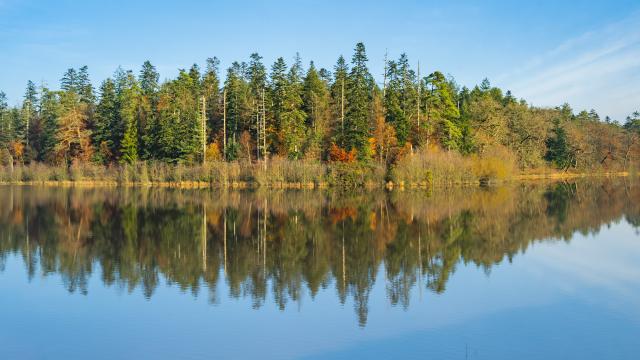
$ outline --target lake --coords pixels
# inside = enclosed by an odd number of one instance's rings
[[[248,191],[188,190],[153,188],[87,188],[0,186],[0,359],[174,359],[246,358],[255,359],[388,359],[411,358],[456,359],[638,359],[640,343],[640,185],[628,179],[607,179],[429,191],[357,192],[252,190]]]

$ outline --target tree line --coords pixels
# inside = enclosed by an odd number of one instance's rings
[[[332,69],[317,68],[312,61],[305,69],[298,54],[289,65],[281,56],[268,68],[256,52],[245,62],[233,62],[222,78],[217,57],[208,59],[203,70],[196,63],[189,70],[181,69],[176,78],[161,82],[159,73],[147,60],[138,73],[120,68],[95,90],[90,80],[87,66],[67,70],[62,77],[59,91],[28,82],[21,106],[9,107],[4,93],[0,93],[0,149],[2,163],[22,164],[35,162],[70,165],[75,163],[126,164],[144,161],[191,164],[225,160],[265,161],[274,157],[320,161],[393,164],[419,149],[435,149],[480,157],[500,150],[512,155],[521,170],[551,165],[562,169],[581,168],[627,169],[640,159],[640,112],[630,115],[623,124],[608,117],[602,119],[594,110],[575,113],[567,103],[554,109],[535,107],[492,85],[486,79],[474,88],[460,87],[453,78],[438,71],[421,74],[420,66],[412,67],[406,53],[395,60],[385,60],[383,83],[377,83],[367,67],[368,59],[363,43],[358,43],[349,62],[341,55]]]

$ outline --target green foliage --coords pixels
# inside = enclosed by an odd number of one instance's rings
[[[130,72],[127,77],[127,83],[120,91],[118,95],[119,111],[119,117],[122,121],[123,133],[119,151],[120,157],[120,162],[132,164],[138,160],[138,130],[139,110],[142,96],[141,89],[136,79]]]
[[[640,134],[640,111],[635,111],[631,116],[627,117],[625,124],[624,123],[624,128],[630,131]]]
[[[219,75],[219,59],[209,57],[203,70],[196,64],[163,82],[152,63],[146,60],[135,77],[131,70],[118,68],[113,77],[102,82],[95,97],[87,66],[67,69],[62,78],[59,91],[37,86],[29,81],[21,104],[9,108],[5,95],[0,92],[0,149],[6,149],[17,164],[36,162],[70,165],[88,161],[109,166],[127,164],[132,166],[140,161],[160,162],[190,166],[202,159],[202,149],[219,149],[211,152],[214,162],[223,152],[226,160],[257,164],[274,158],[311,161],[332,160],[332,145],[368,167],[375,157],[376,163],[398,169],[409,154],[436,148],[469,159],[488,159],[495,149],[505,150],[504,169],[510,169],[512,159],[521,171],[536,171],[550,164],[561,169],[575,168],[579,171],[618,171],[640,166],[640,114],[634,113],[624,125],[593,110],[575,112],[567,103],[555,108],[536,108],[517,98],[510,92],[493,87],[487,79],[473,88],[459,87],[451,76],[432,70],[424,78],[412,67],[406,54],[386,63],[382,89],[367,68],[368,59],[363,43],[357,43],[349,65],[341,55],[332,71],[317,69],[312,61],[306,70],[297,55],[290,68],[281,57],[275,61],[268,73],[260,55],[254,52],[246,62],[232,62],[223,80]],[[483,161],[482,166],[468,167],[472,172],[489,174],[488,179],[505,172]],[[435,180],[438,172],[429,170]]]
[[[329,134],[331,113],[330,106],[330,96],[327,82],[322,78],[316,69],[313,62],[311,62],[304,80],[302,97],[303,101],[302,107],[307,117],[305,123],[307,130],[306,137],[307,141],[305,145],[304,152],[312,158],[319,159],[322,146],[328,142],[327,138]]]
[[[347,104],[345,118],[345,147],[349,149],[356,149],[361,160],[370,158],[370,150],[368,139],[370,132],[369,118],[371,110],[372,99],[373,79],[367,68],[366,63],[368,59],[366,55],[364,44],[358,42],[354,51],[351,70],[348,77],[346,94]]]
[[[290,69],[286,81],[282,101],[282,108],[280,114],[280,121],[282,137],[282,144],[288,157],[292,159],[297,159],[301,157],[304,143],[304,138],[306,131],[305,121],[306,115],[302,108],[303,103],[302,94],[303,89],[301,75],[302,70],[299,58],[297,58],[295,63]]]
[[[568,143],[567,135],[565,130],[562,126],[556,119],[555,126],[551,131],[552,135],[546,140],[547,151],[545,155],[545,159],[553,163],[560,168],[566,169],[575,164],[575,155]]]
[[[418,83],[416,83],[416,74],[410,67],[408,58],[406,54],[402,54],[397,62],[391,60],[387,65],[387,73],[388,85],[385,92],[386,121],[394,126],[398,140],[398,144],[402,146],[409,140],[413,121],[417,121],[418,110]]]
[[[351,163],[335,162],[329,167],[328,174],[328,182],[331,186],[342,189],[352,189],[365,186],[371,179],[372,174],[369,167],[362,163],[357,162]],[[377,179],[376,183],[379,185],[381,179]]]
[[[463,135],[460,122],[460,114],[454,99],[454,90],[441,72],[437,71],[431,74],[426,78],[427,94],[426,98],[427,116],[427,126],[433,126],[436,130],[436,137],[439,143],[448,150],[456,150],[460,148]]]
[[[225,157],[228,161],[234,161],[238,159],[240,152],[240,144],[232,138],[228,141],[226,149],[224,149]]]

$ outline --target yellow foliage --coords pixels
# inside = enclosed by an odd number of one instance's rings
[[[206,160],[209,162],[222,160],[222,156],[218,143],[214,142],[214,143],[209,144],[206,149]]]
[[[10,143],[10,152],[12,153],[13,157],[19,160],[20,161],[23,159],[25,146],[22,142],[16,141],[14,141]]]

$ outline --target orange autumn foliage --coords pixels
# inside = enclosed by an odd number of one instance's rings
[[[330,161],[336,162],[340,162],[349,163],[354,162],[357,154],[355,149],[348,151],[344,150],[346,149],[341,148],[334,143],[330,146],[329,155]]]
[[[14,141],[9,144],[10,151],[15,159],[22,160],[24,155],[25,146],[22,142],[18,141]]]

